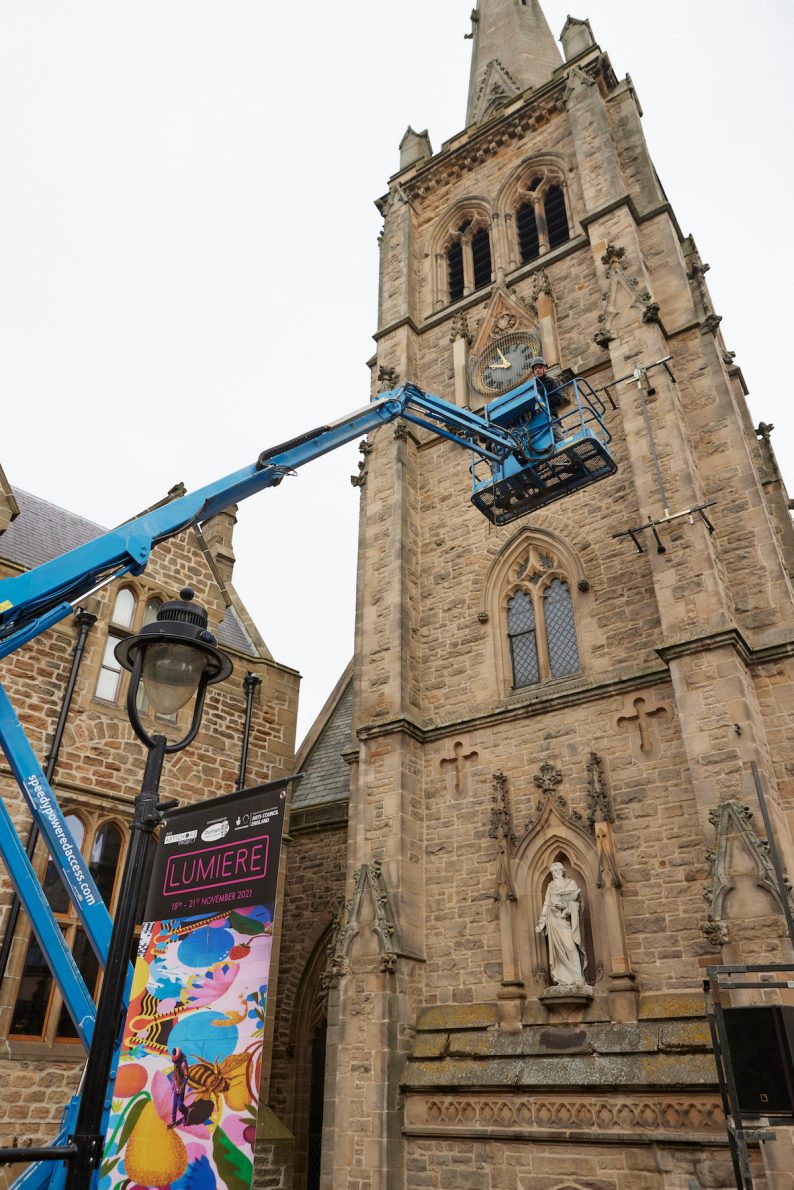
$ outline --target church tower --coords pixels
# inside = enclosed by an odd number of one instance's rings
[[[681,230],[652,164],[631,79],[618,79],[586,20],[568,18],[559,50],[537,0],[480,0],[472,19],[472,66],[465,128],[433,153],[427,135],[406,131],[399,166],[382,200],[381,271],[373,393],[409,380],[464,407],[481,409],[490,392],[485,372],[509,336],[521,335],[547,362],[556,384],[582,376],[604,401],[617,473],[511,524],[495,528],[471,505],[468,458],[449,441],[398,422],[371,435],[362,464],[359,572],[349,765],[351,778],[344,895],[327,958],[328,1024],[321,1187],[326,1190],[542,1186],[578,1179],[619,1188],[643,1170],[643,1186],[728,1185],[732,1176],[701,984],[711,963],[791,960],[779,898],[761,828],[752,764],[768,800],[778,846],[791,873],[794,769],[791,747],[794,539],[786,494],[763,427],[752,429],[740,370],[724,340],[694,239]]]

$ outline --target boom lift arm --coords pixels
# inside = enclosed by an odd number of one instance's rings
[[[279,484],[285,475],[363,434],[400,417],[430,429],[475,452],[480,459],[498,465],[517,451],[517,441],[501,426],[410,385],[403,385],[354,413],[263,452],[256,463],[138,517],[88,543],[20,575],[0,582],[0,659],[72,613],[77,602],[105,583],[128,573],[141,574],[155,545],[260,491]]]

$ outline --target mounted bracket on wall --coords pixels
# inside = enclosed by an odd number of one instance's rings
[[[654,438],[647,407],[646,398],[656,396],[656,391],[648,377],[648,372],[657,367],[663,366],[673,386],[677,383],[669,363],[672,356],[668,355],[648,365],[638,364],[632,372],[605,385],[598,392],[603,391],[614,409],[618,408],[609,389],[623,383],[632,382],[636,384],[663,509],[663,516],[656,518],[649,516],[646,522],[612,535],[614,540],[629,536],[640,554],[646,551],[638,534],[650,529],[656,544],[657,553],[664,554],[667,550],[658,533],[657,528],[685,517],[693,524],[695,515],[700,517],[711,535],[714,531],[714,527],[704,510],[713,506],[717,501],[712,501],[690,507],[675,513],[670,512]]]

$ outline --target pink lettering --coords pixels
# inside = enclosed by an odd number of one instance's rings
[[[169,895],[179,892],[199,891],[220,886],[226,883],[237,883],[266,875],[269,841],[266,835],[257,839],[223,844],[184,854],[177,854],[170,857],[166,869],[163,892]]]

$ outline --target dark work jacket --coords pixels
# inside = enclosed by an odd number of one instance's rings
[[[545,396],[551,409],[555,410],[564,403],[565,398],[562,393],[557,391],[557,383],[552,377],[547,374],[545,376],[535,377],[537,387],[541,395]]]

